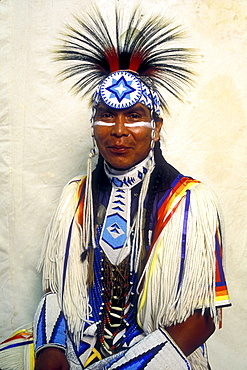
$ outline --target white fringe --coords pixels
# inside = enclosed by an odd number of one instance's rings
[[[87,165],[87,172],[85,192],[85,197],[83,211],[83,221],[82,236],[83,248],[86,249],[90,248],[90,242],[92,242],[93,249],[97,247],[96,246],[94,234],[94,213],[93,208],[92,185],[92,158],[94,157],[95,153],[94,149],[93,148],[89,154]]]
[[[138,208],[136,216],[132,227],[134,227],[134,231],[133,244],[134,248],[131,249],[131,257],[130,270],[136,272],[138,271],[141,252],[143,241],[143,229],[145,220],[144,219],[144,202],[146,197],[149,184],[150,180],[151,174],[154,168],[154,166],[150,165],[143,181],[143,182],[140,193],[138,204]]]
[[[143,299],[144,289],[139,300],[139,304],[145,300],[138,313],[138,320],[146,333],[149,333],[161,327],[168,327],[177,323],[184,322],[189,316],[193,314],[195,309],[202,309],[202,313],[209,306],[211,314],[215,321],[217,317],[215,305],[215,234],[218,224],[217,201],[215,195],[204,185],[200,183],[194,185],[191,189],[191,200],[188,219],[186,250],[186,255],[183,274],[183,281],[177,293],[181,256],[182,230],[184,217],[185,197],[181,202],[174,214],[161,233],[157,241],[147,265],[146,274],[147,294]]]
[[[147,265],[147,273],[150,269],[157,250],[157,257],[147,284],[147,296],[144,305],[138,313],[138,320],[147,334],[161,327],[165,327],[185,321],[197,309],[204,310],[209,307],[213,318],[216,322],[215,293],[215,232],[218,225],[217,200],[213,193],[204,185],[200,183],[194,185],[191,189],[191,201],[188,219],[187,238],[183,280],[178,295],[177,290],[181,256],[182,227],[184,218],[185,197],[162,232],[157,241]],[[58,294],[58,299],[61,306],[62,277],[64,264],[64,256],[70,224],[76,209],[76,196],[78,181],[72,181],[65,188],[62,194],[59,206],[47,229],[41,260],[39,264],[39,270],[43,269],[43,288]],[[80,256],[83,251],[82,242],[82,230],[76,219],[73,226],[64,295],[63,310],[75,343],[78,344],[83,335],[84,325],[89,317],[88,291],[86,286],[88,266],[87,260],[80,262]],[[141,230],[141,225],[137,228]],[[181,229],[181,233],[176,232]],[[156,283],[162,281],[162,284]],[[139,304],[142,298],[141,294]]]
[[[204,343],[204,354],[201,347],[199,347],[190,355],[187,358],[191,366],[191,370],[209,370],[211,369],[209,365],[207,351],[206,345]]]
[[[29,344],[25,344],[25,341],[29,341],[30,339],[20,338],[22,339],[15,339],[8,342],[0,344],[0,370],[34,370],[34,348],[33,343]],[[16,332],[22,329],[24,329],[28,334],[32,335],[32,322],[24,327],[17,329]],[[22,344],[18,346],[6,349],[5,348],[11,345],[15,345],[16,344]]]
[[[88,298],[86,280],[87,282],[87,270],[88,272],[87,260],[82,263],[80,260],[81,254],[83,252],[81,236],[82,234],[81,228],[76,219],[74,220],[73,225],[65,284],[63,302],[62,301],[62,278],[63,274],[65,253],[70,224],[75,214],[77,203],[76,195],[79,184],[76,180],[71,182],[64,188],[59,205],[46,231],[41,259],[38,268],[39,272],[43,268],[43,290],[49,289],[54,293],[58,293],[58,300],[60,305],[63,309],[64,314],[67,321],[69,330],[73,333],[74,340],[78,344],[83,334],[84,326],[85,322],[88,318],[89,314],[88,309]]]

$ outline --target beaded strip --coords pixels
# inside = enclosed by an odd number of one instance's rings
[[[136,320],[137,294],[135,294],[137,285],[137,274],[129,271],[129,256],[118,266],[113,266],[109,261],[99,245],[99,238],[102,228],[102,224],[97,228],[96,247],[94,251],[94,285],[90,290],[90,302],[92,306],[92,312],[93,318],[97,325],[97,332],[99,341],[104,352],[108,355],[118,352],[125,343],[130,343],[134,336],[142,333],[142,331],[138,326]],[[116,337],[119,333],[119,338]],[[118,285],[114,286],[116,282]]]

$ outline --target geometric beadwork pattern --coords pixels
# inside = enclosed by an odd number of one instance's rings
[[[127,71],[118,71],[109,75],[102,83],[98,91],[96,91],[94,98],[94,104],[96,107],[101,98],[106,105],[112,108],[117,109],[125,109],[131,107],[139,102],[143,104],[148,107],[151,111],[154,110],[158,116],[160,113],[160,103],[159,98],[157,93],[151,89],[146,85],[138,78],[133,74]]]
[[[119,71],[112,74],[105,79],[102,84],[100,88],[100,93],[104,103],[109,106],[115,109],[122,109],[127,108],[132,106],[138,102],[142,94],[141,82],[131,73],[122,71]]]
[[[110,172],[110,169],[106,166],[105,170],[109,180],[112,184],[112,188],[102,229],[99,242],[100,245],[111,262],[114,265],[119,263],[129,254],[130,250],[129,240],[130,222],[131,198],[131,188],[135,186],[143,180],[147,171],[147,165],[151,158],[151,153],[148,157],[132,169],[120,175],[117,171]]]

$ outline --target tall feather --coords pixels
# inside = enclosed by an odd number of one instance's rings
[[[71,77],[78,77],[72,87],[76,93],[88,94],[93,92],[98,85],[111,73],[120,70],[130,70],[139,74],[141,79],[159,94],[162,108],[168,110],[167,103],[160,93],[160,88],[164,88],[180,100],[185,86],[191,84],[193,73],[190,69],[193,58],[193,50],[175,45],[185,36],[179,26],[173,26],[171,22],[158,15],[144,16],[139,8],[135,8],[127,21],[123,10],[115,9],[115,17],[114,32],[110,32],[106,20],[95,5],[90,12],[86,12],[82,20],[76,17],[77,27],[68,26],[67,33],[63,35],[63,44],[56,52],[56,60],[61,60],[70,63],[59,75],[64,79]]]

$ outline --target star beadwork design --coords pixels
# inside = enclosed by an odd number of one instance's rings
[[[113,79],[113,84],[110,86],[106,88],[106,89],[112,93],[114,97],[116,97],[119,102],[120,102],[125,98],[130,100],[130,94],[136,91],[131,85],[132,81],[127,82],[123,75],[121,78],[117,80],[115,79]]]

